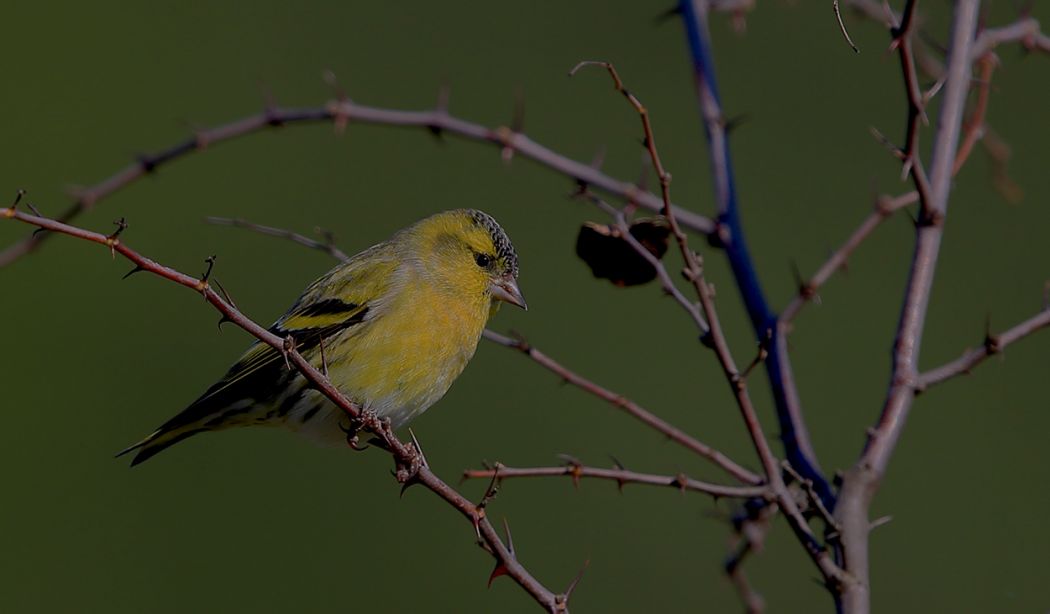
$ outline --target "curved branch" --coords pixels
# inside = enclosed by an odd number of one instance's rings
[[[484,142],[521,155],[583,184],[626,199],[654,212],[662,211],[663,202],[661,198],[630,183],[613,178],[586,164],[573,160],[531,140],[526,135],[504,126],[491,128],[452,116],[443,107],[422,111],[397,110],[361,105],[348,100],[337,100],[316,108],[268,108],[264,112],[199,132],[193,137],[154,154],[141,156],[133,163],[93,186],[79,190],[74,203],[58,217],[57,221],[68,222],[94,207],[99,201],[168,163],[194,152],[202,151],[213,145],[266,129],[292,125],[333,122],[336,128],[352,123],[424,128],[438,135],[446,132],[470,140]],[[14,244],[0,252],[0,267],[5,266],[36,249],[45,238],[44,234],[32,236]],[[675,211],[682,224],[693,231],[707,235],[714,231],[715,223],[708,218],[677,207]]]
[[[0,219],[12,219],[41,228],[105,246],[114,254],[119,254],[136,266],[132,272],[145,271],[200,293],[224,318],[282,353],[310,384],[346,413],[357,430],[374,434],[393,457],[397,466],[396,477],[405,487],[414,484],[421,484],[444,500],[472,523],[482,545],[519,585],[538,603],[550,612],[567,612],[567,597],[563,594],[555,594],[533,577],[504,543],[485,515],[484,506],[470,501],[431,471],[417,446],[400,441],[389,427],[389,423],[381,420],[373,413],[363,411],[346,397],[316,368],[297,351],[293,338],[282,339],[251,320],[211,287],[207,273],[201,278],[192,277],[148,258],[126,246],[120,239],[120,234],[127,226],[122,219],[117,232],[107,236],[40,216],[23,213],[12,207],[0,209]]]

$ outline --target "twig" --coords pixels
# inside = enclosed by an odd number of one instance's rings
[[[859,49],[854,43],[851,38],[844,23],[839,6],[839,0],[833,0],[832,7],[833,5],[833,11],[840,29],[841,33],[846,41],[855,53],[859,53]]]
[[[136,269],[148,272],[200,293],[225,319],[241,328],[262,342],[282,352],[309,383],[349,416],[354,424],[380,438],[398,465],[397,478],[403,484],[420,483],[436,494],[473,523],[485,548],[499,563],[507,568],[507,573],[542,606],[551,612],[565,612],[564,596],[555,594],[534,578],[506,547],[482,510],[443,481],[426,466],[416,448],[399,440],[387,425],[371,412],[363,412],[340,392],[328,379],[282,338],[270,332],[247,317],[210,287],[206,279],[195,278],[153,261],[109,236],[89,231],[47,218],[20,212],[12,207],[0,209],[0,218],[12,219],[52,231],[102,245],[113,250],[135,265]]]
[[[239,218],[229,218],[209,216],[204,219],[210,224],[236,227],[265,235],[286,239],[303,246],[323,252],[334,258],[343,262],[349,261],[349,256],[333,244],[330,239],[323,242],[312,239],[304,235],[285,229],[258,224]]]
[[[768,488],[764,486],[732,486],[717,484],[696,480],[682,474],[670,476],[635,472],[624,469],[607,469],[587,466],[575,462],[562,466],[519,468],[502,466],[490,469],[468,469],[463,472],[463,479],[492,479],[498,474],[498,480],[532,477],[553,477],[562,476],[569,477],[576,485],[583,477],[617,482],[621,486],[628,484],[635,484],[668,487],[683,491],[699,492],[718,498],[740,498],[747,499],[755,497],[764,498],[770,495]]]
[[[1035,18],[1027,17],[1002,27],[984,29],[977,37],[971,50],[971,57],[975,62],[1000,45],[1012,42],[1020,42],[1028,51],[1039,51],[1045,53],[1050,53],[1050,37],[1041,31],[1039,22]]]
[[[1044,306],[1043,310],[1034,316],[1001,333],[994,335],[988,335],[980,347],[965,352],[955,360],[925,372],[918,376],[916,388],[921,391],[961,375],[969,374],[971,370],[993,355],[1003,352],[1006,347],[1030,335],[1043,328],[1050,327],[1050,306]]]
[[[93,207],[104,198],[174,160],[235,138],[274,127],[326,122],[367,124],[422,128],[440,133],[451,133],[466,139],[492,144],[503,150],[508,149],[579,182],[619,197],[627,198],[645,208],[657,212],[662,210],[663,202],[658,196],[638,189],[634,184],[613,178],[583,163],[571,159],[541,145],[507,127],[490,128],[452,116],[443,107],[422,111],[408,111],[366,106],[342,98],[316,108],[291,108],[271,107],[263,112],[203,131],[184,141],[154,154],[140,156],[135,162],[93,186],[78,190],[74,204],[56,219],[67,222]],[[24,239],[0,252],[0,268],[34,250],[47,234]],[[704,235],[714,232],[715,224],[710,219],[676,207],[675,211],[684,226]]]
[[[765,601],[750,582],[742,566],[749,556],[757,554],[763,549],[766,536],[772,525],[772,521],[779,508],[773,503],[756,510],[745,504],[745,510],[733,518],[735,544],[731,545],[732,550],[725,560],[723,567],[741,599],[748,614],[760,614],[765,611]]]
[[[918,201],[918,192],[912,191],[897,197],[879,197],[873,210],[850,236],[825,262],[810,279],[801,283],[797,294],[781,313],[779,319],[780,326],[790,326],[804,306],[815,298],[819,291],[835,273],[843,268],[850,257],[863,242],[886,219],[895,212]]]
[[[585,378],[557,362],[522,339],[514,339],[486,329],[484,333],[485,338],[500,345],[517,350],[571,384],[619,408],[669,439],[691,451],[709,460],[737,479],[747,484],[759,485],[764,482],[761,477],[730,459],[722,453],[699,441],[653,414],[633,401],[609,390]]]

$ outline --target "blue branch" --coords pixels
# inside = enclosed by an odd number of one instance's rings
[[[814,489],[829,508],[834,506],[835,497],[808,444],[808,435],[797,405],[793,410],[794,383],[786,348],[786,340],[778,331],[777,316],[769,306],[748,249],[738,205],[728,140],[724,128],[706,19],[707,4],[701,0],[679,0],[679,7],[686,29],[705,133],[708,144],[719,212],[717,219],[719,230],[714,236],[726,254],[756,337],[768,344],[768,357],[765,364],[772,390],[785,456],[798,473],[813,482]]]

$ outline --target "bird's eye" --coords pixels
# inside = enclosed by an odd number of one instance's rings
[[[475,260],[478,266],[483,268],[487,268],[492,262],[492,257],[486,254],[479,253],[475,255]]]

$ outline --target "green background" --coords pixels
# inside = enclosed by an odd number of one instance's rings
[[[111,455],[173,415],[216,378],[250,341],[232,326],[216,333],[216,315],[198,296],[153,277],[119,278],[129,267],[93,245],[58,237],[36,254],[0,272],[3,342],[0,537],[0,611],[350,611],[531,612],[537,607],[506,578],[484,588],[492,561],[474,545],[469,524],[422,488],[399,498],[386,455],[314,447],[279,430],[245,429],[193,438],[134,471]],[[451,112],[491,126],[510,122],[516,90],[526,98],[526,133],[584,162],[604,146],[608,173],[633,181],[641,167],[637,119],[598,72],[564,77],[578,59],[610,59],[650,109],[676,201],[702,213],[712,212],[710,181],[681,25],[655,22],[661,3],[265,3],[6,3],[3,16],[0,192],[26,188],[37,207],[54,215],[70,202],[64,190],[108,176],[138,154],[169,146],[192,130],[255,113],[270,95],[281,105],[314,107],[333,96],[320,74],[330,68],[357,102],[418,110],[432,104],[442,82],[451,85]],[[621,291],[593,278],[572,253],[578,223],[601,215],[566,197],[572,182],[520,158],[504,165],[496,148],[450,138],[438,144],[425,131],[353,126],[340,137],[327,124],[267,131],[180,160],[108,199],[78,223],[105,232],[126,215],[126,243],[177,269],[199,275],[206,255],[219,254],[216,272],[245,312],[266,324],[331,263],[325,256],[281,241],[203,223],[205,215],[239,216],[308,233],[316,226],[332,229],[351,254],[436,209],[481,207],[501,220],[518,247],[529,313],[505,308],[491,326],[520,332],[562,362],[618,390],[754,468],[756,463],[713,356],[696,343],[686,318],[652,286]],[[1044,334],[919,399],[872,514],[894,517],[872,535],[873,592],[877,611],[1042,611],[1050,607],[1046,375],[1050,338]],[[899,140],[906,115],[899,70],[883,26],[846,14],[859,56],[843,43],[827,2],[761,2],[740,36],[725,15],[713,18],[713,37],[726,113],[749,118],[732,136],[741,202],[757,264],[774,306],[785,305],[794,290],[791,262],[810,273],[868,212],[874,194],[907,192],[896,161],[870,136],[870,125]],[[740,603],[719,568],[726,549],[728,504],[667,490],[585,483],[553,480],[508,482],[489,511],[510,521],[521,558],[549,587],[561,588],[591,560],[573,603],[576,612],[737,611]],[[1026,192],[1023,202],[1008,204],[993,190],[987,158],[979,151],[956,181],[921,363],[931,368],[981,340],[987,316],[998,330],[1036,312],[1050,267],[1045,89],[1050,63],[1012,46],[995,76],[989,122],[1014,148],[1009,171]],[[471,365],[443,401],[413,425],[435,469],[449,480],[485,459],[523,466],[554,464],[560,452],[606,467],[611,453],[633,469],[723,479],[707,465],[512,352],[483,343]],[[903,214],[886,223],[802,316],[790,341],[807,417],[825,468],[850,465],[880,407],[913,234]],[[779,520],[764,552],[746,566],[774,612],[828,611],[831,604],[793,538]],[[755,350],[722,255],[704,250],[728,332],[741,363]],[[947,3],[935,2],[924,27],[934,40],[946,40]],[[763,375],[753,386],[767,431],[776,433]],[[1012,2],[995,2],[986,19],[993,25],[1013,20]],[[4,245],[28,234],[19,224],[0,224]],[[467,483],[464,492],[479,498],[485,484]]]

